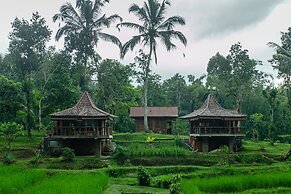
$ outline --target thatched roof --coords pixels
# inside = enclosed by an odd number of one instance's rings
[[[230,110],[226,109],[221,106],[211,94],[209,94],[207,98],[204,102],[202,106],[197,110],[187,115],[180,117],[184,119],[189,119],[197,117],[218,117],[223,118],[227,117],[236,118],[245,118],[246,116],[246,115],[238,113],[236,112],[238,111]]]
[[[117,117],[104,111],[96,107],[89,94],[86,90],[81,97],[79,101],[74,107],[66,109],[62,111],[54,113],[50,115],[52,118],[61,117],[108,117],[110,118]]]
[[[170,117],[177,118],[178,116],[178,107],[148,107],[148,117]],[[130,117],[136,118],[137,117],[143,117],[144,115],[144,107],[131,107],[130,110]]]

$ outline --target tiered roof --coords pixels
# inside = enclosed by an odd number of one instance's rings
[[[148,107],[148,117],[170,117],[177,118],[178,116],[178,107]],[[136,118],[137,117],[144,117],[144,107],[131,107],[130,110],[130,117]]]
[[[106,112],[102,110],[97,107],[96,106],[92,100],[88,92],[86,90],[81,97],[79,101],[74,107],[66,109],[62,111],[54,113],[50,115],[52,118],[61,117],[108,117],[110,118],[117,117],[113,115]]]
[[[246,117],[246,115],[238,113],[236,112],[238,111],[230,110],[226,109],[221,106],[211,94],[209,94],[207,98],[204,102],[202,106],[197,110],[189,114],[182,117],[181,118],[185,119],[189,119],[197,117],[219,117],[238,118],[242,118],[242,119]]]

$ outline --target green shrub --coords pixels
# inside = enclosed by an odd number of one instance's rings
[[[127,150],[125,147],[121,146],[117,146],[117,147],[114,154],[113,153],[113,158],[116,160],[118,165],[124,165],[126,160],[128,159],[127,154],[126,156]]]
[[[109,167],[108,166],[107,164],[102,162],[100,159],[96,158],[86,158],[84,159],[75,159],[74,162],[67,161],[57,162],[53,162],[49,164],[48,164],[47,168],[52,169],[59,169],[74,170],[91,169],[97,169],[105,167]]]
[[[152,179],[152,185],[155,187],[162,188],[171,189],[171,185],[174,185],[172,186],[173,194],[176,190],[178,194],[178,191],[179,183],[181,179],[181,175],[177,174],[178,175],[168,175],[157,177]]]
[[[64,161],[73,161],[75,159],[75,155],[74,150],[69,148],[65,147],[62,152],[62,157]]]
[[[113,178],[120,177],[127,177],[128,174],[131,174],[136,173],[137,169],[136,167],[126,168],[119,167],[115,167],[115,168],[106,169],[106,173],[111,177],[115,177]]]
[[[179,193],[180,188],[180,184],[178,183],[172,183],[170,186],[170,194],[179,194],[180,192]]]
[[[31,164],[36,165],[40,163],[41,161],[41,151],[40,150],[36,150],[35,153],[35,155],[30,161]]]
[[[11,141],[12,143],[15,139],[18,133],[22,130],[23,126],[18,124],[14,122],[5,122],[1,124],[0,125],[0,135],[2,135],[4,136],[7,143],[8,149],[12,148],[11,147]]]
[[[150,185],[151,177],[147,170],[148,169],[143,168],[145,167],[140,166],[138,169],[138,181],[141,186],[148,186]]]
[[[13,158],[13,155],[10,153],[6,153],[3,158],[3,164],[8,165],[10,165],[15,162]]]

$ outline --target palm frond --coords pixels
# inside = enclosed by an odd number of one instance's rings
[[[91,24],[90,25],[91,28],[98,29],[103,27],[107,27],[109,25],[108,22],[108,21],[105,14],[103,15],[99,18],[96,20]]]
[[[282,52],[289,57],[291,57],[291,51],[289,51],[284,48],[276,43],[272,42],[268,42],[267,45],[270,47],[275,48],[277,52],[280,51],[278,52]]]
[[[149,18],[147,13],[146,13],[145,9],[144,9],[140,7],[136,4],[132,4],[129,8],[129,13],[132,13],[133,12],[139,19],[140,20],[144,22],[145,23],[149,23]]]
[[[278,53],[274,55],[277,56],[275,57],[282,59],[286,61],[291,62],[291,55],[287,55]]]
[[[116,44],[121,50],[122,46],[122,45],[120,41],[116,36],[101,32],[98,32],[97,34],[97,38],[98,36],[99,38],[105,40],[103,41],[112,42],[114,44]]]
[[[56,22],[57,20],[64,21],[71,21],[71,23],[75,23],[79,25],[84,27],[83,22],[79,15],[75,10],[71,4],[70,3],[66,3],[60,7],[59,13],[54,15],[53,17],[53,21]]]
[[[78,8],[82,6],[82,4],[86,1],[84,0],[76,0],[76,6],[74,7]]]
[[[183,17],[177,16],[173,16],[169,18],[161,24],[158,28],[158,29],[163,30],[173,30],[176,25],[185,25],[185,19]]]
[[[116,14],[115,14],[113,15],[112,15],[107,18],[109,25],[110,25],[115,22],[119,20],[121,23],[123,19],[122,18],[122,17]]]
[[[167,31],[161,31],[163,32],[159,32],[159,36],[161,40],[161,41],[166,47],[167,51],[169,51],[175,49],[176,49],[176,45],[171,42],[171,36],[169,32]]]
[[[159,12],[158,12],[156,17],[158,21],[158,23],[162,23],[160,22],[164,21],[165,17],[164,16],[166,12],[166,7],[168,4],[167,5],[167,0],[163,0],[163,1],[159,9]]]
[[[95,29],[99,29],[99,30],[104,27],[110,27],[111,24],[118,20],[122,20],[122,19],[119,15],[115,14],[110,16],[107,18],[105,14],[103,16],[99,18],[91,24],[90,25],[91,28]]]
[[[148,0],[148,3],[144,3],[144,7],[143,7],[146,11],[148,14],[149,19],[150,17],[150,22],[151,26],[157,26],[159,22],[159,17],[158,19],[157,15],[159,11],[160,5],[158,1],[156,0]]]
[[[146,28],[138,24],[129,22],[121,22],[123,23],[119,23],[117,26],[118,28],[121,27],[126,27],[140,31],[138,32],[140,33],[144,33],[146,32]]]
[[[100,14],[102,10],[101,8],[105,6],[106,3],[109,3],[109,0],[95,0],[94,3],[94,4],[92,8],[92,12],[93,20],[98,18],[98,17]]]
[[[180,40],[181,43],[186,46],[187,44],[187,40],[183,33],[179,31],[176,31],[172,30],[167,32],[171,33],[170,34],[170,36],[175,38],[179,40]]]
[[[121,53],[121,58],[124,58],[125,54],[127,53],[129,49],[133,50],[135,46],[141,42],[142,36],[143,35],[136,35],[138,36],[134,36],[122,46]]]
[[[62,14],[60,13],[58,13],[54,15],[53,18],[52,18],[54,23],[58,20],[59,20],[63,21],[62,16]]]
[[[55,36],[56,41],[58,41],[70,28],[68,26],[64,26],[60,28],[59,28]]]

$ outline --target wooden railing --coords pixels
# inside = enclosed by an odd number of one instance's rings
[[[51,135],[54,136],[88,136],[93,137],[104,136],[108,136],[112,135],[112,128],[110,127],[79,127],[75,128],[67,127],[54,127],[52,130]]]
[[[242,134],[242,127],[195,127],[191,128],[191,134],[200,134],[204,135],[211,134]]]

